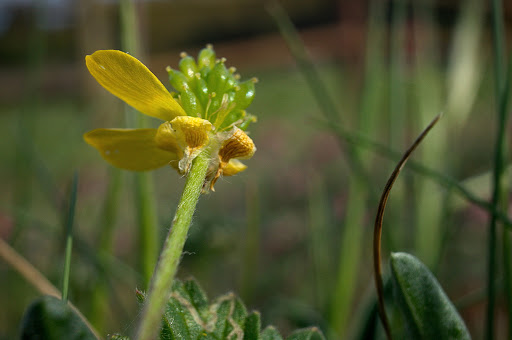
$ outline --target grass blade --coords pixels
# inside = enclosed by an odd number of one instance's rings
[[[76,172],[73,177],[68,208],[65,225],[66,231],[66,239],[65,260],[65,264],[64,268],[63,279],[62,300],[67,302],[68,298],[69,284],[69,279],[71,263],[72,250],[73,240],[73,236],[72,232],[73,228],[75,212],[77,196],[78,176]]]
[[[497,132],[494,151],[493,184],[492,183],[493,190],[491,204],[496,209],[505,203],[503,192],[502,176],[504,169],[506,126],[508,116],[506,108],[507,102],[506,84],[505,83],[506,66],[504,62],[504,41],[503,6],[501,0],[492,0],[492,7],[493,36],[494,58],[494,69],[495,85],[497,120]],[[494,282],[496,278],[497,267],[496,258],[496,251],[498,227],[498,221],[495,213],[492,213],[489,221],[488,252],[487,287],[488,300],[486,314],[485,338],[490,340],[494,338],[494,327],[495,303],[496,293],[494,287]]]

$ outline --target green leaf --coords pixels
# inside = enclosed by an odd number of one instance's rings
[[[279,332],[276,328],[272,326],[269,326],[265,328],[261,334],[261,340],[283,340],[283,339]]]
[[[168,303],[163,317],[162,327],[160,335],[160,339],[191,339],[187,322],[187,319],[185,315],[184,309],[180,303],[175,299],[171,298]]]
[[[208,309],[208,302],[207,295],[199,285],[196,280],[191,279],[184,282],[184,287],[188,294],[190,301],[195,308],[199,311],[203,310]]]
[[[260,333],[261,321],[259,312],[255,312],[250,313],[245,320],[244,331],[244,340],[256,340],[260,339]]]
[[[261,331],[261,317],[259,312],[255,311],[248,313],[244,304],[235,294],[231,293],[220,296],[210,304],[204,291],[195,280],[191,279],[184,282],[177,280],[173,281],[173,288],[162,319],[162,327],[159,340],[232,340],[236,339],[251,340],[283,340],[283,338],[275,328],[270,326]],[[316,328],[307,328],[295,332],[286,339],[299,340],[324,340],[322,333]],[[143,306],[146,297],[143,291],[136,290],[137,299]],[[126,340],[122,336],[117,334],[112,339]]]
[[[319,329],[315,327],[310,327],[312,328],[301,329],[294,331],[291,335],[286,338],[286,340],[325,340],[325,338],[323,334]]]
[[[240,325],[242,329],[243,329],[247,315],[248,315],[247,310],[244,304],[243,303],[238,297],[234,296],[233,300],[234,306],[233,312],[231,313],[231,317],[233,321]]]
[[[390,260],[393,289],[398,306],[403,315],[411,339],[433,339],[437,340],[450,339],[472,339],[462,319],[434,276],[422,262],[412,255],[405,253],[393,253]]]
[[[247,312],[243,304],[234,294],[230,293],[223,296],[219,297],[214,305],[217,305],[216,311],[217,321],[215,325],[214,334],[217,337],[221,339],[227,339],[232,334],[239,334],[243,335],[243,328],[245,319],[247,315]]]
[[[96,339],[94,335],[83,321],[67,303],[53,296],[44,296],[35,300],[28,308],[22,320],[21,339],[26,340],[36,339],[55,340],[65,339],[74,340],[81,340]]]

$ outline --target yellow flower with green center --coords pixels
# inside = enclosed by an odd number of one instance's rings
[[[246,109],[253,100],[255,79],[240,82],[234,68],[226,68],[224,59],[217,59],[211,45],[199,52],[197,61],[183,53],[178,70],[167,68],[170,82],[177,92],[170,93],[151,71],[137,59],[124,52],[113,50],[100,50],[86,57],[86,65],[93,77],[106,89],[142,113],[165,121],[156,129],[96,129],[84,134],[85,141],[97,149],[105,160],[116,167],[136,171],[152,170],[170,164],[181,174],[187,174],[195,157],[207,147],[212,153],[204,188],[212,188],[219,176],[230,176],[246,169],[245,165],[238,160],[251,158],[256,150],[254,143],[245,132],[250,123],[256,121],[256,117],[246,113]]]

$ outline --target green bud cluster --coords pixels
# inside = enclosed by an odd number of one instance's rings
[[[218,131],[226,130],[235,125],[245,131],[249,124],[256,121],[256,117],[244,111],[251,103],[255,94],[255,78],[242,82],[234,67],[226,68],[224,58],[218,60],[211,45],[209,45],[200,51],[196,60],[192,57],[182,53],[178,71],[168,67],[169,81],[176,91],[176,95],[187,115],[209,120]]]

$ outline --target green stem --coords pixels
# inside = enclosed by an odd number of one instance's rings
[[[71,191],[70,196],[69,206],[66,219],[66,240],[65,259],[65,263],[63,277],[63,281],[62,300],[67,302],[68,298],[69,284],[69,277],[70,271],[72,250],[73,238],[72,231],[74,219],[75,210],[77,194],[78,178],[77,172],[75,173],[73,179]]]
[[[512,252],[511,243],[510,239],[511,235],[509,231],[503,228],[502,233],[502,248],[503,264],[504,268],[503,277],[504,284],[503,291],[506,301],[506,305],[508,309],[508,339],[511,340],[512,338],[512,294],[511,290],[512,284],[512,260],[511,262]]]
[[[144,281],[145,288],[147,287],[154,270],[158,254],[158,228],[156,208],[156,203],[154,199],[154,188],[151,174],[147,173],[137,173],[135,176],[135,194],[138,217],[139,233],[139,240],[141,249],[140,268]]]
[[[505,105],[506,101],[504,74],[505,67],[503,55],[503,43],[504,39],[503,30],[503,23],[502,4],[500,0],[492,0],[493,29],[495,74],[495,80],[496,106],[498,117],[497,135],[495,144],[495,148],[493,176],[493,191],[491,204],[496,209],[499,207],[502,196],[502,176],[504,165],[505,127],[506,129],[507,114]],[[486,339],[494,339],[494,324],[495,292],[494,284],[496,272],[497,216],[492,212],[490,220],[488,242],[488,261],[487,284],[487,291],[488,299],[486,315]]]
[[[151,283],[146,304],[143,309],[141,322],[138,329],[136,339],[143,340],[155,339],[160,329],[162,315],[172,288],[172,284],[175,277],[184,246],[195,208],[202,190],[210,158],[210,150],[206,147],[194,160],[185,185],[172,225],[165,242],[153,277]]]
[[[121,37],[121,43],[124,50],[132,55],[137,56],[137,58],[140,53],[140,49],[139,28],[137,16],[136,6],[133,0],[121,0],[119,6],[120,4],[120,10],[121,20],[120,25],[123,33]]]

